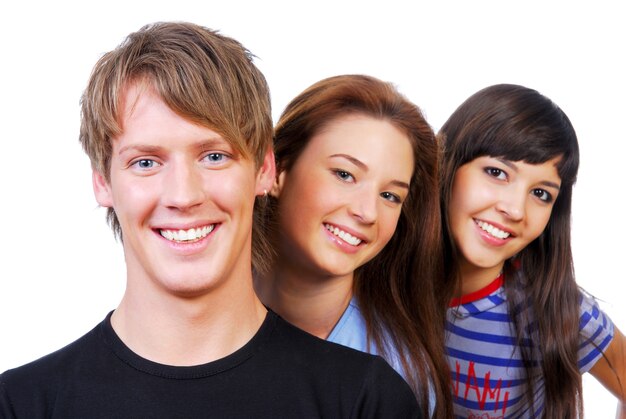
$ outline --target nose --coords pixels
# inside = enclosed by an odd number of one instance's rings
[[[508,190],[504,191],[496,205],[497,211],[503,214],[512,221],[520,221],[524,219],[525,215],[525,208],[527,196],[526,192],[515,188],[509,188]]]
[[[200,168],[195,168],[193,164],[172,163],[166,172],[163,182],[163,188],[161,197],[163,205],[169,208],[184,210],[200,205],[206,198],[201,175],[199,172]]]
[[[360,222],[364,224],[374,224],[377,219],[378,211],[377,206],[379,198],[377,191],[374,191],[364,188],[349,198],[350,199],[349,208],[350,214]]]

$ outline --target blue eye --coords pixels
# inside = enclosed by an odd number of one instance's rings
[[[553,201],[553,199],[552,195],[548,192],[542,189],[533,189],[531,193],[536,197],[541,200],[547,203],[549,203]]]
[[[344,170],[338,169],[333,169],[333,173],[341,180],[345,182],[352,182],[354,181],[354,177],[348,172]]]
[[[220,153],[211,153],[206,156],[206,159],[211,162],[220,162],[224,160],[226,156],[224,154]]]
[[[214,166],[215,165],[221,165],[227,162],[230,156],[225,153],[219,152],[212,152],[207,154],[203,157],[203,161],[210,165]]]
[[[131,164],[133,165],[131,166],[135,166],[140,169],[150,169],[155,167],[158,163],[151,159],[140,159]]]

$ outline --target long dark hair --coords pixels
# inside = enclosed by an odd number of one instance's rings
[[[545,382],[544,418],[568,418],[582,416],[582,383],[577,364],[577,355],[579,343],[579,300],[581,292],[576,284],[571,250],[570,229],[572,194],[579,164],[579,152],[576,134],[566,114],[549,99],[534,90],[518,85],[501,84],[488,87],[474,94],[458,107],[441,129],[439,135],[442,151],[441,212],[444,222],[444,237],[446,273],[444,285],[446,298],[452,297],[460,288],[458,253],[449,228],[448,217],[452,186],[457,168],[481,156],[501,157],[513,161],[523,161],[530,164],[539,164],[560,156],[557,170],[561,180],[561,186],[547,225],[543,233],[504,265],[505,287],[510,312],[526,372],[526,394],[529,404],[534,405],[534,377],[539,372]],[[531,346],[520,344],[524,338],[530,338]],[[539,366],[531,364],[533,359],[542,359]],[[537,328],[528,328],[533,322]]]
[[[424,409],[424,415],[428,417],[428,393],[432,390],[437,400],[436,417],[451,417],[451,394],[449,386],[449,374],[443,350],[445,313],[443,300],[436,300],[435,283],[443,276],[442,247],[440,233],[441,224],[438,205],[438,147],[433,130],[425,120],[419,108],[402,96],[393,85],[369,76],[359,75],[344,75],[325,79],[309,87],[287,106],[275,128],[274,145],[278,172],[289,170],[314,135],[332,121],[349,114],[360,114],[387,121],[406,134],[411,143],[415,165],[407,198],[403,204],[395,233],[387,245],[370,261],[357,269],[354,274],[354,291],[365,320],[369,339],[375,343],[384,358],[390,356],[391,348],[396,348],[408,381],[414,390]]]

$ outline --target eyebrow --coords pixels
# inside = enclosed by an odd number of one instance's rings
[[[512,162],[508,160],[500,158],[495,159],[499,161],[516,172],[518,172],[518,167]],[[544,180],[539,183],[544,186],[553,188],[557,190],[558,191],[560,191],[560,185],[554,182]]]
[[[347,154],[339,153],[337,154],[333,154],[328,157],[333,158],[342,158],[346,159],[362,170],[367,171],[370,169],[365,163],[354,157]],[[405,182],[398,180],[391,180],[391,184],[402,188],[409,189],[409,184]]]
[[[118,154],[121,155],[126,152],[129,151],[139,151],[143,153],[148,153],[153,154],[158,153],[161,149],[162,151],[162,147],[148,145],[142,144],[133,144],[122,147],[118,152]]]
[[[118,152],[120,155],[130,150],[138,151],[143,153],[156,154],[163,150],[163,147],[150,145],[151,144],[132,144],[122,147]],[[226,145],[232,148],[234,147],[227,141],[220,137],[213,137],[197,143],[191,146],[201,150],[207,150],[212,148],[218,145],[221,146]]]

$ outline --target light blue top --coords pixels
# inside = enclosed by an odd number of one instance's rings
[[[348,306],[326,340],[336,343],[375,355],[379,355],[379,351],[377,345],[372,341],[368,341],[367,334],[366,324],[355,297],[353,296]],[[395,348],[390,348],[387,352],[386,361],[406,380],[406,373],[399,359],[398,354]],[[433,413],[436,401],[434,393],[429,388],[429,404],[431,417]]]
[[[368,343],[366,324],[355,297],[353,297],[348,306],[326,340],[333,342],[375,355],[379,355],[379,351],[377,346],[373,341]],[[395,351],[389,351],[388,356],[392,359],[387,359],[388,363],[401,375],[406,379],[406,374],[401,364]]]

